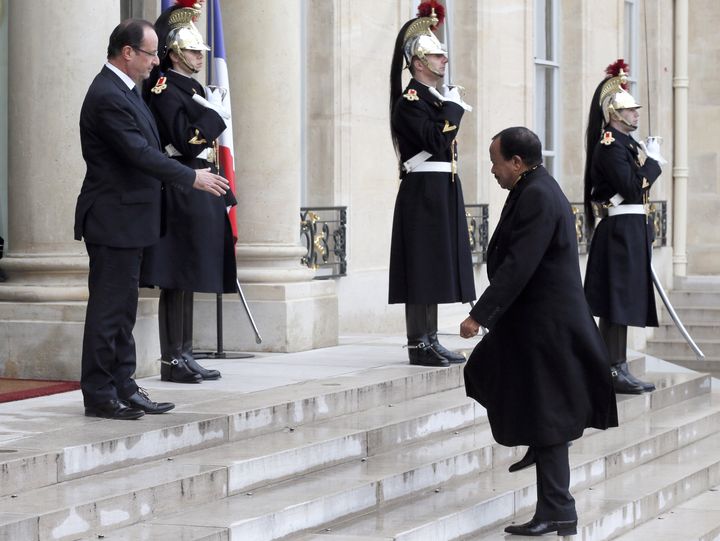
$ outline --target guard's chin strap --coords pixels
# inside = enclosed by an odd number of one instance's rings
[[[173,50],[178,56],[184,65],[188,70],[194,74],[196,74],[200,72],[190,64],[185,57],[185,56],[182,49],[177,48],[173,48]]]
[[[442,78],[445,76],[431,67],[426,57],[423,55],[418,54],[416,56],[423,64],[427,69],[437,76]],[[405,67],[405,69],[409,69],[412,59],[410,59]]]
[[[615,120],[619,122],[634,131],[638,127],[630,123],[621,116],[615,109],[611,109],[610,112],[610,116]]]

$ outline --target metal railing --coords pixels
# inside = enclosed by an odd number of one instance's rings
[[[302,264],[317,271],[314,279],[329,279],[347,275],[346,248],[347,233],[346,229],[347,219],[347,206],[338,207],[302,207],[300,214],[301,221],[300,234],[307,251],[306,255],[301,259]]]
[[[489,209],[488,204],[466,204],[465,209],[469,236],[473,265],[480,265],[487,261],[487,251],[489,239],[489,230],[488,217]]]

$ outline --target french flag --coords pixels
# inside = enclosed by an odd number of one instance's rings
[[[231,116],[230,88],[225,49],[220,0],[212,0],[211,11],[211,17],[208,21],[209,33],[212,37],[212,61],[209,78],[210,84],[227,90],[223,100],[223,106]],[[222,175],[229,181],[232,192],[236,195],[232,118],[225,120],[227,127],[218,139],[220,171]],[[232,206],[228,214],[234,238],[237,242],[236,206]]]

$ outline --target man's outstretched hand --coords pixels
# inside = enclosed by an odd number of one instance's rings
[[[217,196],[223,196],[229,189],[229,182],[222,176],[212,173],[209,168],[196,170],[196,176],[193,188],[198,190],[205,191]]]

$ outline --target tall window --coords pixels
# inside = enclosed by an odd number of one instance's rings
[[[558,161],[558,156],[559,90],[558,36],[559,20],[558,0],[535,0],[534,42],[535,56],[535,129],[543,145],[543,157],[545,166],[552,175],[556,176],[556,169]]]
[[[625,0],[624,5],[624,29],[623,52],[625,61],[630,67],[630,72],[628,90],[637,99],[637,84],[640,68],[638,50],[638,6],[639,0]]]

